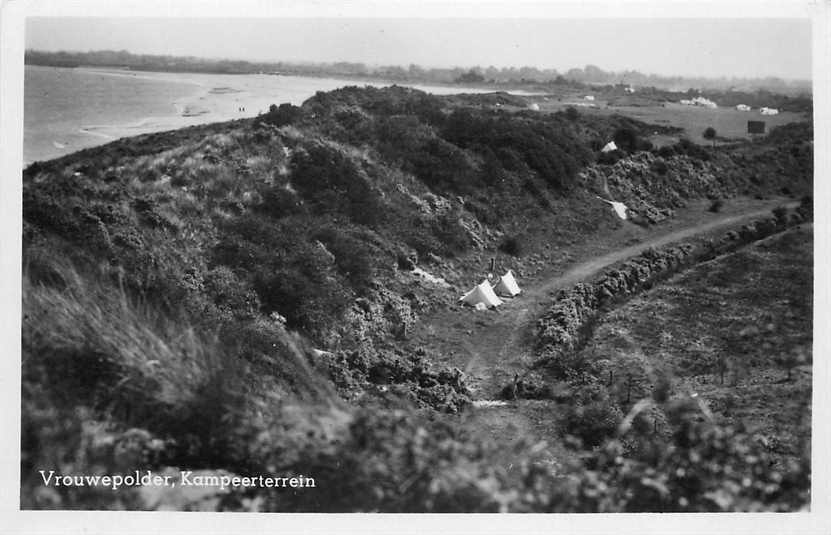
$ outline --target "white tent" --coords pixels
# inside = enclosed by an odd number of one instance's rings
[[[627,206],[623,203],[612,201],[610,203],[613,209],[620,218],[620,219],[625,220],[627,219]]]
[[[598,196],[599,199],[611,205],[613,209],[621,220],[628,220],[627,208],[625,204],[620,202],[608,200]]]
[[[584,95],[584,100],[589,101],[594,101],[595,99],[596,98],[592,95],[586,95],[585,97]]]
[[[614,141],[611,141],[605,145],[600,151],[604,153],[613,151],[618,149]]]
[[[750,106],[743,104],[738,104],[736,107],[737,110],[742,111],[749,111],[751,110]]]
[[[465,303],[478,308],[478,304],[482,304],[488,307],[495,307],[504,303],[497,297],[487,280],[482,282],[482,283],[475,287],[459,299],[461,301]]]
[[[779,113],[778,109],[764,107],[760,109],[760,113],[763,115],[776,115]]]
[[[703,97],[696,97],[691,100],[691,103],[694,105],[710,108],[716,108],[718,107],[716,103],[710,100]]]
[[[511,270],[508,270],[505,275],[502,276],[497,284],[493,288],[496,294],[506,296],[510,296],[512,297],[520,294],[521,290],[518,285],[513,275]]]
[[[531,103],[529,106],[530,109],[534,111],[539,111],[540,109],[539,105],[536,103]]]

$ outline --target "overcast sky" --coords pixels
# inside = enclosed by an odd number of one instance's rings
[[[663,75],[760,77],[775,76],[790,79],[811,79],[811,25],[809,19],[534,19],[215,19],[79,18],[28,18],[26,26],[25,47],[46,50],[74,50],[124,49],[137,53],[183,55],[218,58],[277,61],[351,61],[377,65],[470,66],[533,66],[563,70],[592,64],[611,71],[630,69]]]

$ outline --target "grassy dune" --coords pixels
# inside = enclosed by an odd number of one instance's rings
[[[470,403],[463,372],[441,365],[430,347],[402,350],[413,326],[426,311],[449,306],[498,251],[513,265],[526,268],[542,247],[566,255],[569,247],[621,224],[596,198],[602,186],[586,178],[608,172],[614,189],[668,215],[679,202],[706,197],[810,192],[811,125],[789,126],[768,142],[720,153],[683,143],[648,158],[666,158],[665,167],[623,165],[651,148],[644,138],[658,127],[618,116],[599,118],[576,113],[540,114],[523,110],[524,100],[504,94],[440,98],[404,88],[347,88],[314,96],[300,107],[283,105],[258,118],[135,137],[28,167],[23,176],[23,423],[22,504],[24,508],[141,508],[330,511],[516,511],[633,510],[650,505],[662,510],[718,510],[713,501],[680,502],[676,489],[640,504],[627,499],[624,491],[648,468],[634,461],[627,476],[601,468],[614,441],[584,464],[555,475],[538,462],[538,448],[517,440],[515,469],[492,465],[500,446],[460,430],[452,418]],[[48,465],[69,473],[102,473],[133,469],[225,471],[236,474],[313,475],[319,482],[316,491],[253,490],[198,496],[44,487],[35,468]],[[753,489],[740,491],[726,508],[792,508],[799,500],[784,490],[772,498]],[[596,151],[610,135],[630,144],[604,161]],[[699,448],[701,437],[720,430],[690,428],[697,438],[684,451]],[[707,169],[707,180],[685,182],[692,167]],[[419,275],[416,266],[447,282],[441,285]]]

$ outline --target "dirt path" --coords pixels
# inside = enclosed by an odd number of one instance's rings
[[[706,203],[700,203],[676,214],[676,219],[650,229],[639,229],[628,223],[616,231],[562,253],[559,265],[553,263],[536,276],[518,279],[524,293],[494,310],[479,312],[461,306],[440,310],[422,320],[410,339],[410,345],[429,348],[441,357],[441,363],[462,369],[475,400],[485,401],[484,405],[463,413],[457,423],[483,439],[496,440],[505,446],[505,458],[494,460],[512,469],[511,443],[520,440],[538,444],[545,463],[556,470],[558,465],[574,455],[561,441],[562,431],[558,429],[561,413],[565,408],[550,400],[519,400],[499,405],[488,402],[499,398],[500,390],[513,379],[514,374],[523,374],[533,362],[534,324],[558,290],[592,278],[603,270],[639,254],[650,247],[662,247],[697,236],[716,235],[771,213],[771,209],[781,205],[794,206],[798,203],[785,199],[763,201],[744,199],[736,201],[723,215],[706,212]]]
[[[611,250],[600,255],[592,254],[604,248],[600,242],[593,252],[591,247],[577,255],[578,261],[543,274],[535,280],[518,280],[524,292],[493,311],[475,312],[468,308],[455,307],[438,311],[431,316],[422,319],[411,340],[412,344],[431,348],[443,355],[442,362],[463,369],[476,400],[498,399],[500,389],[512,380],[515,373],[522,373],[532,361],[533,329],[534,323],[551,300],[553,294],[560,289],[591,278],[606,268],[639,254],[650,247],[659,247],[730,227],[736,227],[753,219],[768,215],[775,206],[786,204],[793,207],[799,203],[778,200],[746,201],[732,213],[707,215],[705,221],[701,221],[702,215],[697,213],[691,222],[679,221],[654,228],[638,243],[624,247],[615,247],[620,243],[615,235],[605,236],[606,248]],[[620,237],[626,235],[625,228],[620,231]]]
[[[479,312],[459,306],[444,309],[422,319],[409,342],[414,347],[427,347],[440,356],[442,363],[462,369],[475,400],[485,401],[485,405],[463,412],[457,424],[486,439],[495,440],[504,445],[505,458],[494,460],[512,469],[511,444],[520,441],[537,444],[545,463],[555,470],[560,463],[574,457],[574,452],[566,449],[561,440],[563,433],[558,427],[564,407],[551,400],[520,400],[499,404],[488,402],[499,398],[500,390],[513,379],[514,374],[523,374],[533,362],[534,325],[558,290],[592,278],[603,270],[638,254],[650,247],[661,247],[697,236],[716,235],[771,213],[772,209],[783,204],[793,206],[799,204],[787,199],[759,200],[736,199],[721,215],[708,212],[703,202],[678,212],[674,219],[654,228],[642,229],[628,223],[616,231],[597,237],[590,243],[578,245],[568,251],[556,251],[561,261],[545,268],[534,277],[519,277],[519,283],[524,293],[494,310]]]

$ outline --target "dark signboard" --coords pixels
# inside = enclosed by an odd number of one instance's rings
[[[765,134],[765,121],[748,121],[747,126],[747,132],[750,134]]]

